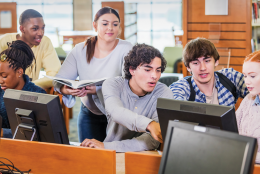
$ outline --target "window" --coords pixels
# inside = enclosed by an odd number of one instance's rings
[[[124,0],[125,3],[137,3],[137,43],[145,43],[154,46],[162,52],[165,46],[175,46],[174,35],[182,35],[182,0],[138,0],[140,1],[134,0]],[[101,0],[94,0],[93,3],[93,18],[98,10],[101,8]],[[107,0],[102,0],[105,1]]]

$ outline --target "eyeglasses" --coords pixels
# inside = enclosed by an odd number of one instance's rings
[[[1,60],[0,58],[1,62],[3,62],[7,59],[7,55],[6,54],[2,54],[1,56]]]

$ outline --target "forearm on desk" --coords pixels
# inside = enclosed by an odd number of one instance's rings
[[[107,149],[116,150],[116,152],[120,152],[135,151],[141,151],[152,150],[158,148],[160,143],[153,138],[149,133],[144,133],[138,137],[134,137],[133,139],[129,139],[120,141],[104,142],[104,146],[106,150]]]

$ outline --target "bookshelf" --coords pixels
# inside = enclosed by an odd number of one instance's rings
[[[112,2],[112,1],[110,2],[102,2],[102,7],[106,7],[107,6],[112,8],[118,11],[120,18],[121,22],[120,23],[121,31],[121,35],[118,37],[121,39],[126,40],[130,42],[134,45],[137,41],[137,3],[125,3],[122,1],[117,2],[119,1]]]

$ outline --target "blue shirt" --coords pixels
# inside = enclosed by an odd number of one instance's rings
[[[214,72],[215,78],[215,84],[218,91],[218,97],[219,105],[232,106],[234,106],[238,98],[240,97],[244,98],[248,93],[248,89],[246,87],[244,80],[244,76],[241,72],[236,71],[232,68],[227,68],[219,71],[217,71],[221,73],[224,75],[236,86],[237,98],[234,97],[231,92],[220,83],[218,75]],[[173,98],[177,100],[189,100],[190,94],[190,85],[186,79],[189,77],[186,77],[186,78],[178,80],[178,81],[174,83],[169,86],[173,93]],[[206,102],[206,95],[200,91],[192,76],[191,80],[192,84],[192,85],[196,94],[195,98],[195,102],[207,103]]]
[[[8,119],[6,110],[3,98],[5,91],[0,88],[0,114],[2,117],[2,128],[10,128],[9,120]],[[43,89],[35,85],[34,83],[30,82],[29,77],[27,75],[23,74],[23,76],[25,83],[24,87],[21,89],[24,91],[36,92],[41,93],[45,93],[47,92]]]
[[[260,106],[260,102],[259,95],[257,95],[254,101],[253,105]]]

